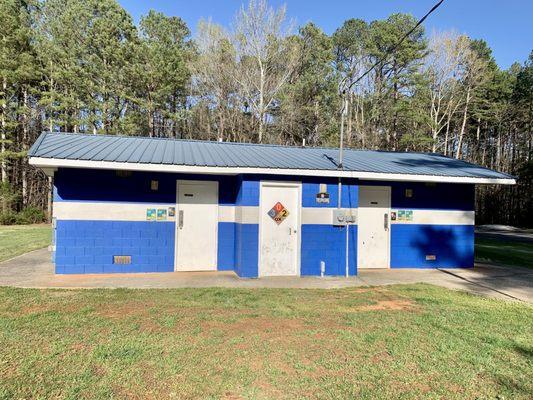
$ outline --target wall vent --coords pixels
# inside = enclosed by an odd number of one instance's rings
[[[122,265],[127,264],[131,264],[131,256],[118,255],[114,255],[116,256],[113,256],[113,263],[116,264],[120,264]]]

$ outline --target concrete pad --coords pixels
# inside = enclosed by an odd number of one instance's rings
[[[500,299],[517,300],[533,303],[533,270],[524,268],[499,267],[485,264],[481,264],[472,269],[402,269],[380,270],[360,270],[358,276],[349,278],[339,277],[272,277],[256,279],[242,279],[232,272],[188,272],[113,274],[55,275],[53,265],[50,260],[50,254],[47,249],[40,249],[0,263],[0,286],[8,286],[30,288],[173,288],[208,287],[261,288],[319,288],[326,289],[361,286],[376,286],[396,284],[426,283]]]

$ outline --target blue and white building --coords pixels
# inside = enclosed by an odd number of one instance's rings
[[[337,167],[338,150],[333,149],[97,135],[43,133],[29,151],[30,163],[54,177],[53,215],[54,219],[54,261],[57,274],[126,273],[188,271],[234,271],[238,276],[250,278],[277,275],[355,275],[362,268],[431,268],[474,267],[475,184],[515,184],[515,177],[436,154],[346,150],[342,169]]]

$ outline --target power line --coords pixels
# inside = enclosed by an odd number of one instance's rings
[[[357,83],[367,75],[377,66],[381,63],[402,44],[404,40],[414,32],[427,18],[431,14],[444,2],[444,0],[440,0],[417,22],[415,26],[406,33],[396,44],[392,46],[386,51],[384,56],[376,62],[366,71],[348,86],[343,92],[343,93],[350,89]]]

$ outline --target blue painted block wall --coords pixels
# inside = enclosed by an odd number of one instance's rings
[[[149,202],[175,204],[176,179],[215,180],[219,181],[219,205],[259,206],[260,180],[302,181],[302,207],[337,208],[337,178],[279,177],[253,175],[237,176],[212,176],[134,172],[130,178],[120,178],[112,171],[61,169],[55,175],[54,201]],[[173,271],[174,245],[174,222],[66,221],[58,221],[55,234],[56,251],[53,255],[58,273]],[[391,268],[415,267],[428,268],[432,267],[473,266],[473,226],[424,226],[393,224],[391,230]],[[474,210],[474,185],[374,182],[368,182],[344,179],[343,185],[342,207],[358,207],[358,185],[390,185],[392,189],[392,207],[411,209]],[[320,261],[326,261],[326,275],[344,275],[345,230],[330,225],[302,224],[301,275],[320,275]],[[218,223],[218,270],[234,270],[242,277],[258,277],[259,224]],[[357,226],[350,226],[349,263],[350,274],[357,274]],[[321,183],[325,183],[330,197],[330,204],[316,203],[316,197]],[[112,255],[132,255],[132,265],[118,266],[112,264]],[[159,180],[159,191],[150,191],[151,179]],[[435,254],[437,262],[425,261],[425,254]],[[413,198],[405,198],[405,189],[413,189]]]
[[[259,224],[236,224],[235,247],[235,271],[240,277],[249,278],[254,278],[258,276],[259,227]]]
[[[118,177],[113,170],[61,169],[54,174],[54,201],[77,201],[151,203],[166,203],[171,205],[176,203],[176,181],[181,179],[188,180],[214,180],[219,182],[219,205],[234,205],[237,193],[237,186],[238,178],[234,176],[185,174],[157,173],[134,171],[130,177]],[[151,179],[159,182],[157,191],[151,191]]]
[[[320,275],[320,262],[325,261],[325,275],[335,276],[346,274],[346,228],[334,226],[330,224],[303,224],[302,228],[301,245],[301,275]],[[305,178],[302,183],[302,206],[317,208],[338,208],[338,180],[329,178]],[[342,179],[342,188],[341,207],[346,208],[358,208],[358,181],[351,179]],[[349,230],[348,264],[349,276],[357,275],[357,225],[350,225]],[[316,196],[319,192],[321,183],[326,184],[330,199],[330,203],[316,203]]]
[[[471,184],[436,183],[431,184],[420,182],[389,182],[359,181],[359,185],[370,186],[391,186],[391,208],[410,209],[455,210],[474,210],[475,186]],[[405,197],[405,189],[412,189],[412,197]]]
[[[236,264],[235,255],[236,251],[235,246],[236,226],[238,224],[230,222],[218,222],[218,238],[217,261],[217,269],[221,271],[230,271],[235,270],[235,265]]]
[[[439,268],[474,267],[474,226],[470,225],[408,225],[392,224],[391,229],[391,268]],[[436,260],[426,260],[426,255],[436,255]]]
[[[302,226],[302,232],[301,239],[302,243],[301,260],[301,275],[320,275],[320,265],[321,261],[325,261],[325,275],[335,276],[340,275],[345,275],[346,269],[346,227],[335,227],[331,225],[321,225],[307,224]],[[349,228],[349,258],[348,262],[349,268],[349,276],[357,275],[357,226],[352,224]]]
[[[57,255],[53,255],[56,265],[56,270],[61,273],[152,272],[161,271],[172,271],[174,263],[174,221],[162,222],[64,221],[57,221],[56,234],[59,238],[56,248]],[[237,176],[194,175],[162,173],[134,172],[128,177],[119,177],[111,170],[60,169],[55,173],[54,186],[54,202],[85,202],[156,203],[174,205],[176,201],[176,181],[180,179],[201,180],[215,180],[219,182],[219,205],[235,205],[237,193]],[[234,241],[235,227],[220,224],[218,234],[218,251],[219,269],[223,270],[234,269]],[[132,255],[132,264],[121,266],[111,264],[113,255]],[[103,233],[108,244],[104,253],[97,244],[90,251],[93,241],[100,242]],[[71,252],[81,252],[76,243],[85,243],[84,254],[80,254],[77,259],[67,258]],[[140,234],[138,228],[143,231],[143,235],[156,235],[156,238],[145,238],[149,241],[135,242]],[[158,243],[164,245],[165,249],[159,248],[155,252],[146,243],[155,242],[157,237]],[[71,229],[72,224],[88,226],[92,224],[94,229]],[[152,191],[150,187],[151,180],[159,180],[158,191]],[[130,248],[110,245],[128,240],[131,244]],[[122,228],[108,229],[113,224]],[[133,234],[135,231],[135,237],[124,237]],[[139,250],[144,254],[137,254]]]
[[[344,228],[334,227],[330,224],[302,224],[301,247],[301,275],[320,275],[320,261],[326,261],[326,275],[345,275],[345,260],[346,238]],[[260,180],[293,181],[302,182],[302,207],[334,208],[338,207],[338,180],[334,178],[277,176],[275,177],[263,175],[248,175],[239,177],[238,191],[236,205],[259,206],[260,188]],[[235,235],[236,243],[236,271],[240,277],[258,277],[258,241],[259,225],[253,225],[243,225],[238,227]],[[357,181],[353,179],[343,179],[343,183],[341,203],[342,207],[356,208],[358,204],[358,190]],[[349,250],[349,275],[357,275],[357,226],[353,225],[350,229]],[[330,199],[330,203],[316,203],[316,196],[320,191],[320,184],[326,184]]]
[[[391,268],[437,268],[474,267],[474,225],[431,225],[403,224],[391,224],[391,260]],[[391,187],[391,207],[397,209],[407,209],[418,210],[473,211],[475,207],[475,186],[470,184],[456,184],[442,183],[432,184],[420,183],[392,182]],[[412,197],[405,197],[405,189],[412,189]],[[426,260],[426,255],[435,255],[437,260]]]
[[[55,255],[56,273],[61,274],[138,272],[163,272],[174,271],[174,222],[139,222],[117,221],[100,221],[58,220],[56,224],[56,250]],[[131,264],[124,265],[114,264],[112,258],[116,255],[131,255]]]

